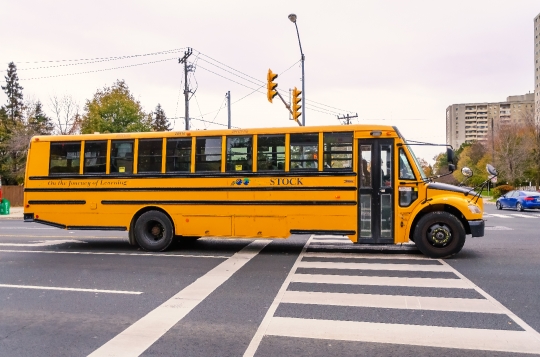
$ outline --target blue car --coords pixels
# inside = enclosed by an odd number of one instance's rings
[[[510,208],[515,209],[519,211],[523,211],[525,209],[540,209],[540,193],[527,191],[515,190],[509,192],[502,196],[497,199],[496,204],[497,209],[501,210],[504,208]]]

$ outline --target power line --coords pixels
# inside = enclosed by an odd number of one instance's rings
[[[173,53],[181,51],[186,48],[180,48],[178,49],[174,49],[156,52],[141,54],[132,55],[118,56],[104,57],[90,58],[72,59],[50,60],[33,61],[21,62],[14,62],[17,63],[27,64],[38,63],[45,63],[66,62],[89,61],[99,60],[116,59],[132,58],[137,57],[151,56],[160,54]]]
[[[142,63],[117,67],[96,70],[92,70],[74,73],[55,75],[39,77],[27,78],[22,78],[19,80],[23,81],[52,78],[70,76],[84,74],[107,71],[132,67],[140,66],[149,64],[153,64],[178,59],[176,57],[160,60]]]

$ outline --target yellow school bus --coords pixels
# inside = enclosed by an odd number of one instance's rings
[[[375,125],[339,126],[104,134],[64,136],[38,136],[31,139],[26,167],[24,220],[71,230],[129,230],[129,243],[150,251],[165,251],[175,239],[205,237],[285,238],[293,234],[327,234],[348,236],[354,244],[396,244],[414,241],[420,251],[431,257],[445,257],[461,251],[468,233],[477,238],[484,235],[483,202],[467,189],[432,181],[426,177],[410,147],[396,127]]]

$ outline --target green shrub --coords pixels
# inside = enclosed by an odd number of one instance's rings
[[[505,194],[510,191],[514,190],[514,187],[510,185],[501,185],[494,188],[493,188],[492,192],[493,198],[497,198]]]

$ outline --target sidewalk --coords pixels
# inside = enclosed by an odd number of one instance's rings
[[[23,218],[23,207],[11,207],[10,210],[10,214],[8,215],[0,215],[0,220],[5,219],[15,219],[22,220]]]

